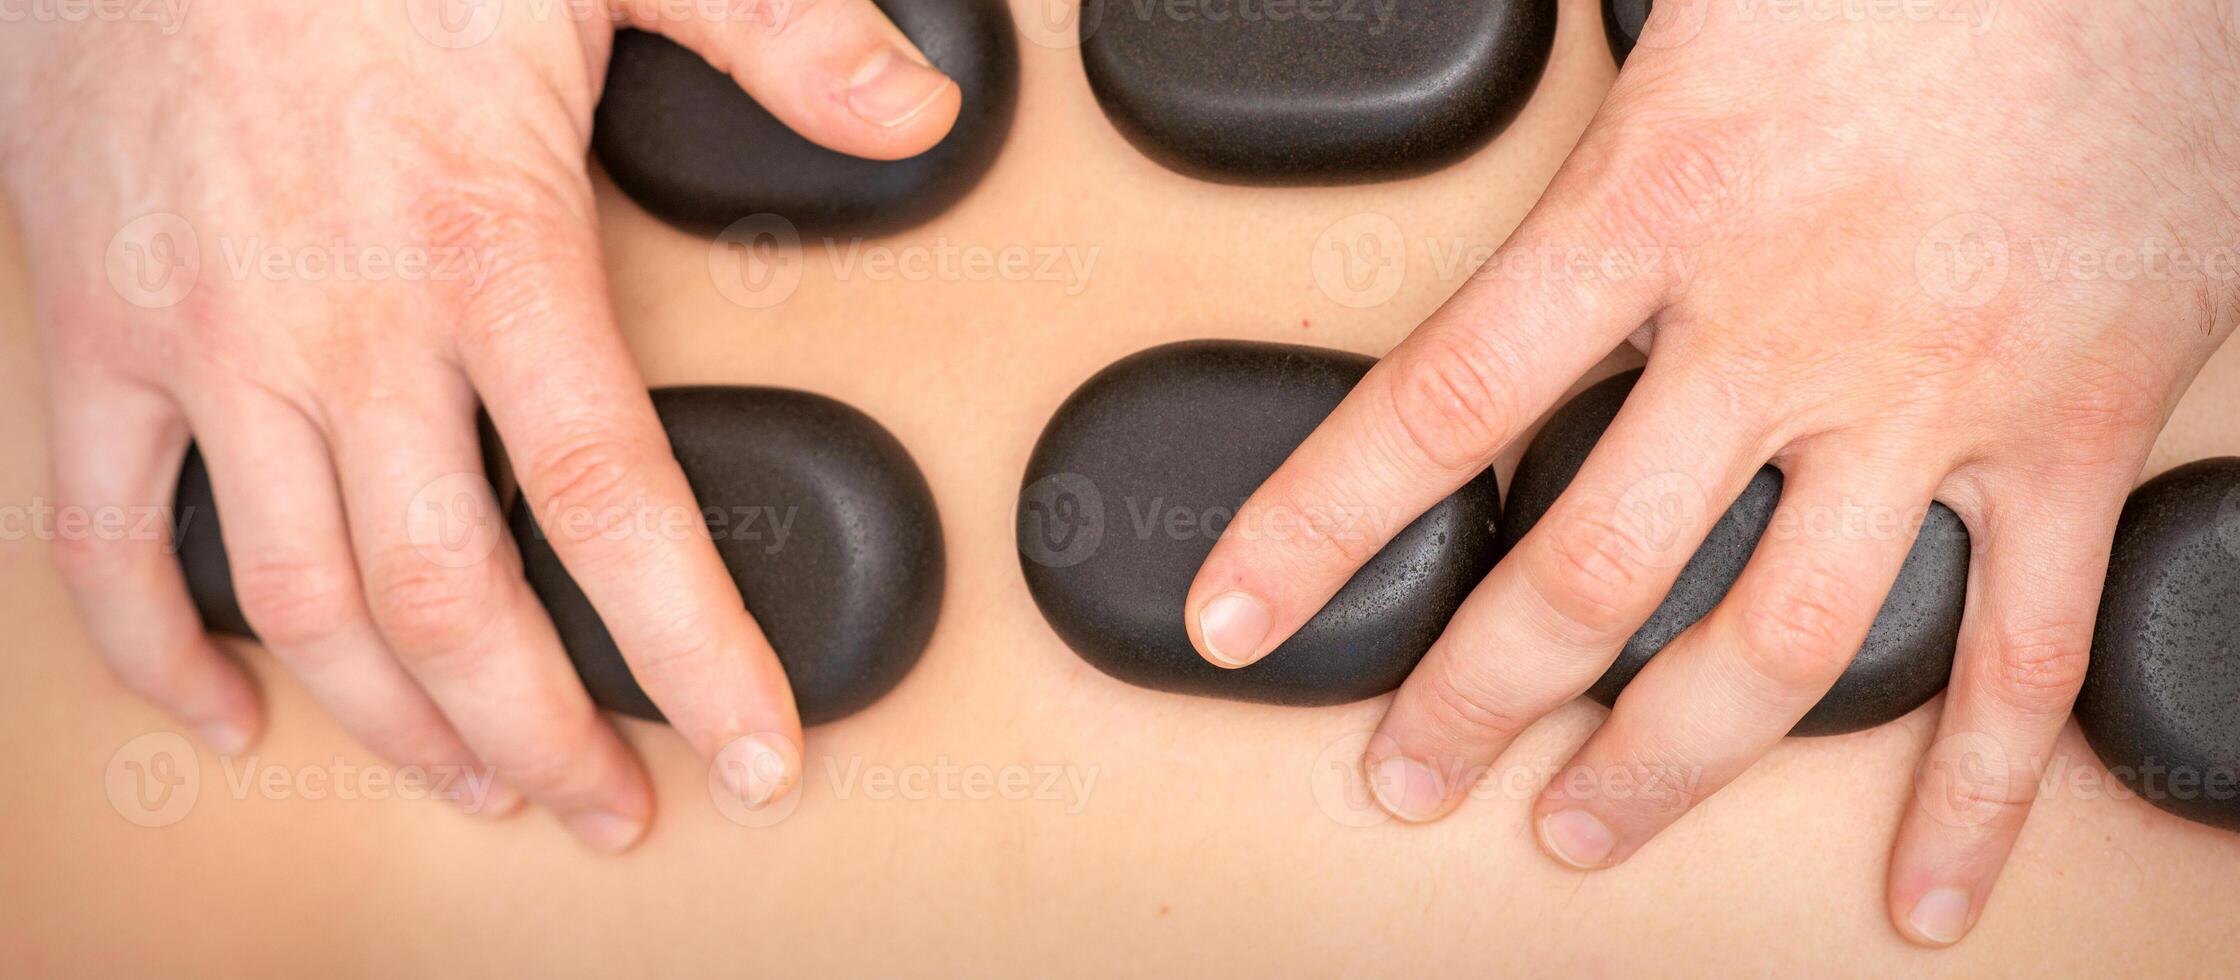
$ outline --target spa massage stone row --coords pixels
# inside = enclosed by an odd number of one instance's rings
[[[1199,659],[1183,631],[1183,594],[1230,514],[1366,372],[1373,361],[1358,354],[1267,344],[1192,342],[1147,350],[1099,372],[1057,411],[1032,454],[1016,522],[1026,584],[1059,637],[1100,670],[1139,687],[1294,706],[1352,702],[1392,690],[1410,672],[1473,586],[1557,499],[1631,389],[1632,374],[1585,391],[1550,421],[1521,460],[1504,521],[1496,478],[1485,473],[1409,525],[1287,643],[1251,668],[1224,671]],[[1552,43],[1554,0],[1396,0],[1374,19],[1179,20],[1156,5],[1088,0],[1077,33],[1097,100],[1127,139],[1168,166],[1206,179],[1271,183],[1367,181],[1431,169],[1481,146],[1513,117],[1536,83]],[[940,526],[926,483],[903,446],[868,416],[819,395],[763,388],[687,388],[653,393],[685,473],[709,515],[792,514],[787,540],[712,530],[725,563],[782,660],[807,724],[845,717],[891,691],[921,655],[939,610],[944,570]],[[962,197],[987,170],[1009,129],[1017,88],[1017,50],[1000,0],[924,0],[881,6],[964,91],[964,116],[935,150],[907,161],[873,162],[824,151],[789,131],[699,58],[660,37],[625,31],[618,40],[593,143],[617,185],[658,217],[706,234],[754,214],[780,214],[806,234],[884,234],[925,221]],[[2121,775],[2181,771],[2231,781],[2240,756],[2240,459],[2196,462],[2140,487],[2124,514],[2079,718],[2098,753]],[[1956,515],[1931,507],[1899,580],[1852,665],[1794,735],[1856,731],[1904,715],[1936,695],[1950,670],[1966,578],[1968,538]],[[1670,595],[1588,694],[1607,705],[1656,652],[1726,595],[1771,519],[1782,477],[1769,466],[1756,477],[1688,563]],[[595,702],[638,717],[659,717],[524,503],[509,517],[527,572]],[[207,475],[191,452],[180,482],[178,544],[193,596],[212,630],[251,633],[234,597]],[[2162,807],[2202,822],[2240,830],[2240,801],[2144,793]],[[1606,0],[1606,27],[1621,61],[1647,13],[1648,0]]]

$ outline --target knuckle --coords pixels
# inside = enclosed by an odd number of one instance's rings
[[[357,611],[356,576],[348,567],[337,563],[275,559],[245,563],[234,570],[234,585],[243,614],[256,629],[261,640],[276,649],[316,644],[345,630]]]
[[[1661,240],[1675,232],[1714,225],[1734,209],[1747,177],[1750,154],[1747,138],[1729,126],[1699,124],[1663,130],[1641,144],[1609,161],[1609,219],[1620,237]]]
[[[406,560],[377,575],[371,591],[373,613],[398,656],[416,668],[440,667],[443,662],[471,651],[491,620],[489,593],[470,576],[415,560]]]
[[[563,279],[595,259],[581,233],[568,224],[584,212],[575,193],[525,170],[504,172],[503,179],[466,180],[417,197],[406,205],[407,225],[434,254],[448,256],[477,271],[474,276],[453,276],[435,280],[450,288],[462,307],[461,349],[482,347],[525,326],[546,322],[557,307],[555,297],[576,286]]]
[[[590,711],[566,711],[563,722],[548,727],[507,755],[498,765],[499,779],[547,802],[582,800],[593,795],[603,777],[603,769],[592,762],[598,753],[596,726],[600,723]]]
[[[1793,564],[1770,570],[1770,580],[1763,594],[1739,607],[1740,654],[1751,670],[1787,691],[1822,688],[1842,673],[1858,650],[1852,635],[1857,631],[1848,610],[1853,607],[1852,587],[1836,574],[1819,565]]]
[[[2089,656],[2091,628],[2071,622],[2012,631],[2000,639],[1993,651],[1990,676],[1993,693],[2013,707],[2031,713],[2065,711],[2084,681]]]
[[[1583,646],[1598,646],[1623,637],[1635,627],[1630,611],[1644,583],[1640,544],[1618,522],[1575,511],[1551,528],[1542,560],[1524,563],[1525,580],[1569,635],[1565,637]]]
[[[725,641],[721,632],[714,625],[697,616],[686,616],[673,619],[669,625],[638,643],[631,659],[631,669],[634,674],[656,685],[668,684],[673,685],[688,684],[695,678],[703,675],[739,647]]]
[[[1423,692],[1426,713],[1435,728],[1448,739],[1458,744],[1486,746],[1504,743],[1523,730],[1530,721],[1513,708],[1514,701],[1495,690],[1490,678],[1465,666],[1452,663],[1451,659],[1439,661],[1443,666],[1426,674]]]
[[[1491,340],[1468,331],[1436,331],[1394,364],[1390,408],[1403,448],[1443,469],[1473,471],[1485,465],[1487,456],[1504,443],[1521,421],[1515,386],[1509,378],[1507,365],[1517,361],[1504,357]]]
[[[169,702],[189,691],[199,651],[194,648],[195,638],[189,637],[181,640],[178,646],[152,656],[121,656],[110,650],[104,658],[119,681],[127,690],[144,699],[161,704]]]
[[[50,540],[51,559],[63,581],[74,589],[81,590],[101,588],[126,579],[140,559],[133,549],[99,535],[56,534]]]
[[[561,528],[579,528],[592,534],[604,535],[627,523],[636,481],[633,475],[642,471],[643,455],[618,438],[605,435],[589,435],[563,441],[528,464],[525,484],[541,500],[537,513],[549,535]]]

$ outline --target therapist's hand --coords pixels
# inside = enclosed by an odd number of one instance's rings
[[[588,135],[616,23],[664,32],[726,68],[779,118],[828,147],[870,157],[906,157],[938,142],[959,109],[957,86],[929,67],[869,0],[741,0],[728,20],[705,20],[708,4],[236,0],[158,6],[182,19],[26,18],[0,32],[0,174],[29,256],[45,361],[57,505],[92,515],[165,510],[190,436],[209,463],[238,594],[251,625],[321,704],[373,751],[399,764],[496,772],[497,796],[462,802],[501,812],[522,796],[549,807],[590,847],[620,850],[641,836],[653,808],[646,775],[579,686],[551,624],[525,582],[483,469],[473,419],[486,404],[538,516],[561,515],[589,533],[554,533],[554,546],[599,611],[652,700],[752,807],[788,791],[800,771],[800,726],[785,675],[697,521],[699,512],[612,319],[585,160]],[[262,724],[250,680],[203,633],[164,534],[61,535],[53,552],[95,644],[128,686],[178,715],[222,753],[242,750]]]
[[[1363,763],[1383,804],[1411,821],[1443,816],[1522,728],[1584,691],[1665,596],[1684,563],[1755,471],[1770,461],[1786,473],[1783,511],[1725,602],[1656,657],[1537,801],[1534,823],[1549,854],[1582,870],[1616,865],[1768,751],[1829,688],[1861,643],[1933,498],[1962,515],[1975,543],[1964,627],[1942,719],[1890,860],[1888,910],[1903,934],[1925,945],[1957,942],[1978,919],[2035,796],[2040,774],[2081,682],[2115,519],[2174,400],[2240,317],[2240,19],[2229,0],[2128,4],[2009,0],[1968,21],[1875,16],[1785,19],[1771,6],[1665,0],[1598,117],[1535,209],[1479,274],[1387,357],[1246,505],[1230,527],[1302,526],[1351,530],[1310,536],[1225,535],[1200,571],[1188,598],[1188,631],[1213,662],[1250,664],[1287,638],[1408,520],[1479,472],[1590,367],[1640,329],[1653,343],[1645,376],[1566,494],[1476,590],[1391,704]],[[1606,261],[1600,275],[1577,275],[1580,254]],[[1911,515],[1900,534],[1874,515]]]

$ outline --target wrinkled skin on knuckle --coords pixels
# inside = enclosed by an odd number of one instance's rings
[[[1792,563],[1774,571],[1765,587],[1737,608],[1740,658],[1755,675],[1770,683],[1776,697],[1823,690],[1841,674],[1856,653],[1866,623],[1854,622],[1855,585],[1822,567],[1807,563]]]
[[[1989,654],[1986,679],[1990,694],[2014,709],[2031,714],[2065,713],[2083,684],[2090,654],[2091,629],[2088,623],[2058,623],[2012,630],[2000,637]]]
[[[1624,524],[1588,505],[1575,505],[1560,511],[1538,560],[1525,564],[1525,580],[1570,639],[1585,647],[1620,642],[1637,627],[1633,610],[1641,604],[1649,573],[1642,561],[1648,550]]]
[[[1505,743],[1535,720],[1515,712],[1516,699],[1501,691],[1488,671],[1458,662],[1460,658],[1445,657],[1433,662],[1435,666],[1421,673],[1421,709],[1430,722],[1433,735],[1442,742],[1444,748],[1461,753],[1467,750],[1489,749]]]
[[[1519,426],[1518,387],[1511,377],[1515,361],[1485,338],[1466,330],[1447,330],[1428,335],[1392,364],[1391,414],[1397,433],[1396,441],[1409,453],[1447,471],[1476,472]]]
[[[369,578],[370,602],[374,618],[401,658],[419,668],[449,672],[457,658],[473,653],[495,621],[500,605],[475,571],[444,569],[410,554],[385,560]]]
[[[358,613],[357,577],[350,569],[319,562],[271,559],[239,563],[232,569],[237,597],[244,615],[266,643],[278,647],[312,646],[345,630]]]

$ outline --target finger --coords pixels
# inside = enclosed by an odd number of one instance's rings
[[[1479,773],[1531,722],[1586,690],[1663,600],[1682,568],[1765,458],[1752,427],[1726,415],[1725,401],[1714,388],[1666,374],[1653,363],[1566,491],[1469,598],[1399,691],[1370,745],[1363,764],[1381,804],[1404,820],[1435,820],[1461,801]]]
[[[243,669],[220,651],[207,635],[192,604],[171,546],[167,520],[178,471],[189,436],[185,419],[168,396],[132,381],[54,376],[49,431],[58,514],[87,515],[56,524],[52,548],[57,567],[96,649],[128,688],[189,724],[210,747],[226,755],[248,747],[261,725],[256,695]]]
[[[298,676],[309,693],[347,730],[378,755],[400,765],[430,767],[440,772],[472,773],[480,764],[428,697],[391,654],[372,622],[355,564],[327,444],[314,426],[279,398],[239,391],[195,412],[198,445],[207,462],[218,509],[228,516],[222,527],[236,595],[259,640]],[[500,814],[514,810],[520,798],[509,789],[453,780],[461,792],[453,801],[473,812]]]
[[[1416,517],[1479,473],[1578,377],[1638,328],[1659,307],[1667,279],[1662,271],[1580,280],[1549,256],[1614,255],[1663,246],[1604,197],[1617,191],[1598,169],[1569,164],[1524,223],[1466,286],[1371,371],[1334,412],[1246,502],[1203,564],[1186,600],[1186,629],[1200,653],[1219,666],[1245,666],[1266,655],[1311,618],[1361,566]],[[1257,536],[1244,532],[1261,527],[1304,527],[1315,533]]]
[[[560,558],[616,641],[636,680],[671,724],[719,768],[747,806],[758,808],[788,791],[800,777],[800,725],[787,677],[713,546],[690,487],[676,461],[642,380],[611,322],[602,273],[595,259],[582,265],[547,260],[515,270],[535,303],[468,330],[461,356],[511,455],[525,500]]]
[[[641,836],[651,817],[651,796],[644,774],[578,683],[553,629],[522,578],[477,454],[471,391],[447,366],[394,369],[417,376],[379,379],[378,389],[415,392],[414,399],[370,400],[335,411],[330,434],[370,610],[390,649],[428,692],[477,756],[495,769],[499,780],[554,811],[584,843],[602,850],[623,850]]]
[[[1917,776],[1913,798],[1899,829],[1890,868],[1887,895],[1891,919],[1909,940],[1923,945],[1950,946],[1974,927],[2036,797],[2038,781],[2081,685],[2122,493],[2115,487],[2089,497],[2049,488],[1987,505],[1972,570],[1959,650],[1937,733]]]
[[[869,0],[752,0],[723,6],[724,16],[675,16],[674,6],[622,2],[633,26],[663,34],[693,50],[730,75],[771,114],[804,137],[836,151],[876,159],[900,159],[926,151],[946,136],[961,107],[958,85],[934,67],[908,38]]]
[[[1832,687],[1863,643],[1913,544],[1935,483],[1901,468],[1886,470],[1856,462],[1873,454],[1830,441],[1792,463],[1779,507],[1744,571],[1717,607],[1652,659],[1625,689],[1608,720],[1545,788],[1535,808],[1539,840],[1550,856],[1577,869],[1597,869],[1621,862],[1701,800],[1723,787],[1778,743]],[[1892,522],[1888,514],[1908,514],[1908,521]]]

